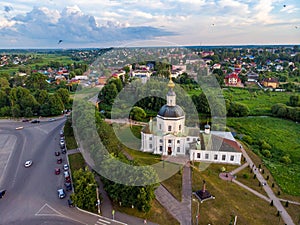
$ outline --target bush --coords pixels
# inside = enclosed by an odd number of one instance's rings
[[[253,143],[253,139],[248,135],[244,135],[242,139],[242,140],[251,145]]]
[[[280,161],[283,163],[288,164],[290,164],[292,161],[288,155],[284,155],[286,156],[281,157]]]
[[[245,174],[247,173],[243,174],[243,178],[248,179],[249,178],[249,174]]]
[[[271,152],[268,150],[264,149],[265,150],[262,150],[263,157],[264,156],[268,158],[271,158],[272,156]]]

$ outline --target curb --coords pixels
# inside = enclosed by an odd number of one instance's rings
[[[128,224],[121,222],[117,220],[115,220],[105,217],[99,215],[95,213],[90,212],[79,208],[76,206],[75,207],[75,208],[82,212],[95,216],[101,218],[108,220],[112,222],[116,222],[123,225],[128,225]]]

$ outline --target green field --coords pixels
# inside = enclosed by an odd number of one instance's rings
[[[229,88],[227,89],[223,89],[224,98],[227,99],[244,104],[248,106],[250,111],[250,115],[271,115],[271,108],[274,104],[278,103],[282,103],[287,104],[285,103],[289,102],[289,98],[292,93],[280,92],[272,92],[260,90],[255,90],[257,91],[252,90],[236,88]]]
[[[265,164],[271,172],[281,189],[288,194],[293,195],[300,196],[300,191],[299,187],[300,181],[300,140],[299,136],[300,132],[300,125],[294,122],[271,117],[255,117],[249,118],[227,118],[227,126],[232,127],[240,134],[250,136],[254,142],[250,147],[254,152],[260,156]],[[263,140],[272,146],[271,147],[272,158],[267,158],[262,155],[256,142],[262,141]],[[282,163],[280,160],[284,156],[289,156],[291,163]]]

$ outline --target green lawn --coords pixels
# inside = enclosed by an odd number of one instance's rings
[[[81,153],[74,153],[76,154],[72,154],[68,156],[69,158],[70,167],[72,171],[79,170],[80,168],[84,168],[86,166],[85,161]]]
[[[275,207],[271,207],[269,203],[259,198],[235,184],[231,182],[222,180],[219,178],[220,168],[224,166],[219,164],[212,164],[205,170],[200,173],[197,169],[193,169],[192,178],[192,185],[193,191],[201,189],[203,178],[206,182],[206,189],[216,198],[213,200],[209,200],[199,204],[199,225],[216,224],[222,224],[226,225],[229,224],[232,213],[237,216],[237,224],[250,225],[273,224],[278,224],[278,218],[276,215],[277,211]],[[193,224],[196,224],[197,202],[192,201],[192,214]],[[233,168],[227,168],[228,172]]]
[[[74,136],[73,129],[71,126],[71,121],[68,119],[65,124],[64,129],[64,133],[66,142],[66,146],[68,150],[79,148],[78,147],[76,140]]]
[[[262,158],[264,163],[271,172],[275,180],[283,191],[291,195],[300,196],[300,191],[299,187],[300,181],[300,140],[299,136],[300,132],[300,126],[294,122],[270,117],[255,117],[251,118],[227,118],[227,126],[233,127],[238,133],[250,135],[254,141],[265,140],[273,148],[270,150],[272,154],[272,158],[266,158],[261,155],[258,146],[253,144],[249,147]],[[280,162],[281,156],[288,155],[292,162],[288,164]]]

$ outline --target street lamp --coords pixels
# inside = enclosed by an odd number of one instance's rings
[[[199,201],[193,198],[192,200],[195,202],[197,202],[197,210],[196,221],[196,225],[198,225],[199,209]]]

